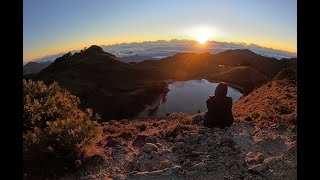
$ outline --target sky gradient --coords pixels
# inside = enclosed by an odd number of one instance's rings
[[[191,39],[196,40],[199,34],[207,34],[209,40],[219,41],[252,43],[267,47],[293,52],[297,52],[297,0],[230,0],[226,1],[216,0],[163,0],[159,1],[153,0],[56,0],[23,0],[23,59],[27,61],[47,55],[78,49],[92,45],[107,45],[126,42],[136,42],[177,39]]]

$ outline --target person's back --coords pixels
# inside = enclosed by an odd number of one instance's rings
[[[224,84],[219,84],[216,89],[215,94],[215,96],[210,96],[208,100],[206,102],[208,110],[204,121],[204,125],[208,127],[214,127],[225,128],[223,127],[230,126],[234,121],[234,119],[232,113],[232,98],[226,96],[227,92],[227,86]]]

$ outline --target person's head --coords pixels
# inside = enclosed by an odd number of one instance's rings
[[[221,83],[216,87],[215,91],[214,95],[215,93],[215,96],[226,96],[227,95],[227,91],[228,89],[226,84],[222,83]]]

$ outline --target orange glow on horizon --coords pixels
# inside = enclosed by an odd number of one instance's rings
[[[89,47],[92,45],[99,45],[97,46],[106,45],[112,45],[126,43],[141,43],[147,41],[155,41],[160,40],[156,38],[152,38],[145,40],[131,38],[133,39],[121,40],[111,40],[113,39],[106,41],[91,41],[83,42],[79,44],[71,44],[67,46],[59,48],[53,48],[55,47],[50,48],[53,50],[39,50],[40,52],[33,53],[38,55],[25,55],[24,62],[28,62],[33,60],[47,56],[54,55],[59,53],[66,52],[74,50],[79,50],[84,48],[85,47]],[[286,51],[292,53],[297,53],[296,48],[297,47],[293,47],[285,46],[273,43],[257,43],[253,41],[246,41],[248,45],[252,43],[256,44],[262,47],[275,49],[276,50],[281,50]],[[207,46],[207,42],[211,42],[209,41],[207,36],[198,36],[197,43],[199,44],[195,47],[196,49],[201,48],[206,48]],[[170,38],[160,38],[163,40],[169,41],[172,39]],[[223,42],[228,42],[232,43],[232,41],[225,41]],[[193,39],[189,39],[187,40],[191,40]],[[224,41],[220,41],[218,42],[222,42]]]

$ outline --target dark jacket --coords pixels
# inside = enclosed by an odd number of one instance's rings
[[[223,128],[227,126],[230,126],[234,121],[233,115],[232,112],[232,99],[231,97],[221,96],[210,96],[208,100],[206,102],[208,111],[206,114],[205,120],[204,121],[204,125],[208,127],[216,127]]]

